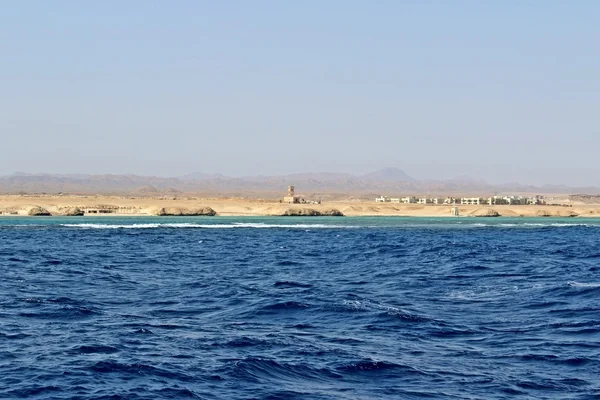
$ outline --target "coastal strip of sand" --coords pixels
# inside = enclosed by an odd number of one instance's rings
[[[333,201],[320,204],[286,204],[276,200],[266,200],[231,198],[147,198],[143,197],[44,195],[2,195],[0,199],[0,216],[55,215],[111,216],[196,215],[244,216],[281,216],[293,214],[306,215],[335,215],[337,211],[346,216],[399,216],[422,217],[452,217],[452,205],[426,205],[379,203],[371,201]],[[459,216],[543,217],[600,217],[600,205],[584,205],[567,206],[549,205],[459,205]]]

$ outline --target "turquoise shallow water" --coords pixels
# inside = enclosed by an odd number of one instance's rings
[[[503,218],[284,218],[280,217],[124,218],[22,218],[4,217],[0,219],[0,398],[113,399],[181,398],[242,399],[470,398],[474,399],[553,398],[590,399],[600,397],[600,219]]]

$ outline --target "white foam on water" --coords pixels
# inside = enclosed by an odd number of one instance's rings
[[[336,225],[318,224],[276,224],[254,223],[211,224],[179,223],[155,223],[133,224],[104,224],[82,223],[80,224],[62,224],[60,226],[87,229],[144,229],[167,228],[189,228],[214,229],[254,228],[255,229],[276,228],[299,229],[320,229],[343,228],[357,228],[357,226]]]
[[[577,223],[554,223],[549,225],[557,227],[574,226],[584,226],[589,227],[596,226],[600,226],[600,225],[596,224]]]
[[[576,223],[497,223],[499,224],[491,223],[487,224],[483,223],[473,223],[466,226],[479,227],[501,227],[503,228],[512,227],[516,228],[521,227],[579,227],[583,226],[588,227],[600,227],[600,224]]]
[[[314,228],[318,229],[337,228],[356,228],[357,226],[336,225],[326,224],[276,224],[254,223],[234,223],[233,227],[261,228],[287,228],[306,229],[310,229]]]
[[[569,281],[567,284],[572,287],[594,288],[600,287],[600,283],[584,283],[572,281]]]
[[[0,225],[0,227],[44,227],[48,225],[38,224],[8,224],[6,225]]]
[[[581,226],[588,227],[600,227],[600,224],[580,223],[551,223],[547,224],[537,223],[527,223],[523,225],[532,226],[540,226],[549,227],[547,226],[556,227],[583,227]]]
[[[344,225],[315,223],[279,224],[256,222],[239,222],[206,224],[185,222],[186,223],[134,223],[122,224],[100,223],[71,223],[59,224],[60,226],[84,229],[141,229],[174,228],[219,229],[251,228],[256,229],[283,228],[281,229],[302,229],[306,230],[317,229],[340,229],[365,228],[417,228],[433,226],[434,227],[451,227],[453,226],[465,228],[516,228],[516,229],[528,227],[589,227],[600,228],[600,223],[583,223],[567,222],[561,223],[557,222],[549,223],[520,222],[508,223],[491,223],[476,222],[464,224],[461,220],[460,222],[447,224],[441,223],[437,223],[432,225],[426,224],[421,224],[375,225],[362,226],[352,225]],[[9,224],[0,226],[11,227],[51,227],[53,224],[44,225],[32,224]]]

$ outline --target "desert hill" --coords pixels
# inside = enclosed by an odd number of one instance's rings
[[[295,185],[301,193],[307,196],[319,196],[324,198],[355,197],[365,198],[382,195],[394,196],[405,195],[489,195],[495,193],[554,193],[561,194],[584,193],[592,194],[600,193],[600,188],[590,187],[579,187],[575,188],[559,185],[537,187],[519,184],[491,185],[484,181],[463,176],[448,180],[417,180],[399,168],[386,168],[363,175],[356,175],[341,173],[303,173],[275,176],[266,176],[230,177],[219,174],[194,173],[179,177],[169,177],[143,176],[130,174],[124,175],[105,174],[101,175],[73,174],[41,174],[17,173],[7,176],[0,176],[0,193],[60,193],[137,195],[150,197],[165,196],[176,196],[184,193],[205,194],[214,196],[251,197],[280,196],[288,185]]]

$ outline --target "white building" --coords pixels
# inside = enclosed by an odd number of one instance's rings
[[[534,205],[545,204],[545,200],[544,196],[536,195],[537,196],[527,198],[525,202],[529,205]]]
[[[484,201],[485,200],[478,197],[474,197],[470,198],[464,197],[465,198],[461,198],[461,205],[479,205],[483,203]]]
[[[433,204],[442,204],[444,203],[444,199],[442,198],[433,198],[426,197],[422,198],[419,198],[417,201],[418,204],[424,204],[422,205]]]

